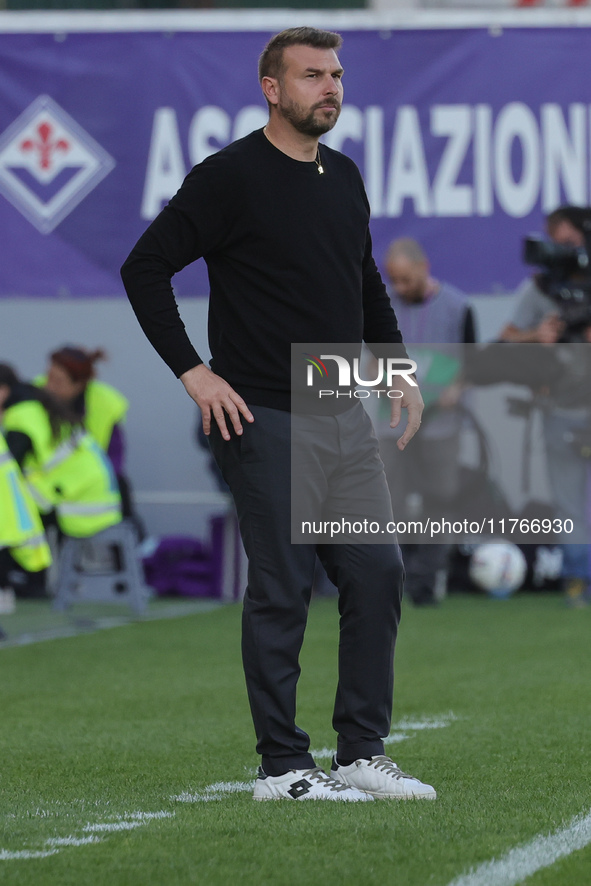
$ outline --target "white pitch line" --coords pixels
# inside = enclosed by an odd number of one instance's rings
[[[493,859],[451,881],[447,886],[515,886],[539,870],[551,866],[557,861],[591,844],[591,811],[587,814],[578,816],[567,826],[551,834],[538,836],[525,845],[512,849],[499,859]]]
[[[152,820],[174,817],[174,812],[159,811],[154,813],[142,812],[130,813],[113,822],[89,823],[82,828],[83,832],[93,834],[119,832],[133,830]],[[174,801],[186,803],[207,802],[221,800],[228,794],[253,791],[254,781],[247,782],[216,782],[195,793],[186,791],[169,799]],[[13,852],[6,850],[0,850],[0,860],[43,858],[56,854],[62,848],[86,845],[101,840],[97,836],[79,837],[70,837],[48,839],[44,845],[52,848],[45,851],[32,851],[24,850]],[[421,730],[443,728],[458,718],[451,712],[439,718],[425,718],[416,720],[404,719],[395,724],[395,730],[407,731],[393,731],[384,740],[385,744],[401,742],[411,737],[406,733]],[[326,747],[311,752],[313,756],[323,759],[332,757],[334,749]],[[457,882],[449,886],[480,886],[480,884],[468,882],[466,884]],[[481,886],[498,886],[487,882]]]
[[[210,794],[202,793],[203,794],[196,793],[184,792],[179,795],[171,797],[171,800],[186,803],[201,803],[221,800],[224,798],[224,794],[220,793],[208,793]]]
[[[155,812],[136,812],[124,817],[127,819],[137,820],[143,822],[148,822],[154,820],[159,820],[174,817],[174,812],[161,811]]]
[[[335,753],[335,748],[324,747],[320,749],[314,749],[310,750],[310,754],[315,758],[322,759],[326,759],[331,758]]]
[[[246,792],[252,791],[254,787],[254,781],[248,782],[218,782],[208,786],[199,792],[192,793],[187,791],[175,796],[171,797],[171,800],[184,803],[207,802],[215,800],[221,800],[223,796],[231,793]]]
[[[393,729],[390,733],[384,740],[385,745],[404,741],[412,737],[407,733],[418,731],[432,729],[437,729],[446,727],[458,719],[451,711],[447,714],[436,718],[424,718],[415,720],[403,719],[394,724]],[[322,759],[331,758],[335,753],[335,748],[324,747],[322,748],[309,751],[313,757]]]
[[[441,718],[417,720],[411,720],[403,719],[396,724],[396,728],[400,730],[416,731],[432,729],[437,729],[446,727],[459,718],[451,713]]]
[[[7,850],[0,850],[0,861],[11,860],[36,859],[45,858],[57,854],[60,849],[51,849],[53,850],[41,851],[32,851],[24,850],[11,852]]]
[[[70,837],[56,838],[51,838],[45,841],[46,845],[56,847],[79,846],[100,842],[100,837],[97,836],[81,837],[68,836]]]
[[[101,823],[88,824],[82,829],[86,832],[114,832],[134,829],[142,826],[145,823],[139,819],[134,821],[121,821]]]
[[[401,732],[394,732],[387,736],[384,740],[384,745],[387,745],[404,741],[411,737],[407,733]]]
[[[119,616],[104,616],[92,618],[90,624],[85,626],[67,625],[57,626],[36,632],[30,632],[13,637],[9,637],[0,643],[0,651],[7,648],[25,646],[56,639],[66,639],[77,636],[91,634],[97,631],[130,625],[137,621],[137,616],[131,614]],[[217,601],[197,600],[190,604],[186,603],[173,604],[169,606],[147,611],[141,617],[142,622],[173,619],[212,611],[222,605]]]
[[[205,790],[208,793],[215,793],[219,792],[226,793],[233,793],[247,791],[253,789],[253,782],[218,782],[208,786]]]
[[[231,793],[252,791],[255,782],[217,782],[195,792],[185,791],[169,798],[173,801],[185,803],[210,802],[223,799],[225,795]],[[435,718],[425,718],[414,720],[404,719],[395,724],[395,730],[403,729],[408,731],[393,731],[383,740],[386,745],[404,741],[411,737],[408,732],[418,731],[428,729],[439,729],[447,726],[458,718],[450,711],[448,714]],[[335,753],[335,748],[325,747],[309,751],[313,757],[320,759],[330,759]]]
[[[45,840],[45,845],[52,848],[41,851],[22,850],[18,851],[0,850],[0,861],[11,860],[21,860],[43,858],[57,854],[62,849],[68,847],[79,847],[94,843],[101,842],[101,836],[68,836],[51,838]],[[175,813],[161,810],[156,812],[135,811],[110,822],[88,823],[81,829],[85,832],[95,833],[106,833],[127,831],[141,827],[151,821],[174,817]]]
[[[93,834],[103,834],[133,830],[153,820],[173,817],[175,813],[166,811],[150,812],[141,812],[137,811],[120,817],[114,821],[109,822],[89,823],[82,828],[83,832]],[[216,782],[194,793],[186,791],[169,799],[173,801],[185,803],[211,802],[221,800],[228,794],[253,791],[254,781],[247,782]],[[70,836],[61,838],[53,838],[46,841],[45,845],[52,848],[42,851],[23,850],[19,851],[0,850],[0,860],[44,858],[57,853],[63,848],[81,846],[100,841],[100,837],[96,836],[81,837]],[[394,729],[384,741],[385,745],[404,741],[411,737],[408,732],[445,727],[458,718],[451,712],[437,718],[425,718],[414,720],[404,719],[395,724]],[[332,757],[334,749],[326,747],[311,752],[313,756],[323,759]],[[480,886],[470,883],[449,884],[451,886]],[[497,886],[485,882],[484,886]]]

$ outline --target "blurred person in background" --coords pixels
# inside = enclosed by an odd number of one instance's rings
[[[516,343],[542,343],[551,344],[561,341],[565,328],[556,300],[551,299],[547,291],[545,273],[537,273],[525,279],[515,294],[517,301],[512,316],[499,335],[501,341]],[[591,210],[574,206],[563,206],[548,214],[545,220],[546,233],[552,242],[559,245],[580,249],[585,247],[585,223],[591,220]]]
[[[391,243],[386,253],[385,266],[387,279],[391,285],[390,298],[406,343],[476,343],[476,333],[474,315],[466,295],[451,284],[437,280],[431,275],[429,261],[423,247],[416,240],[409,238],[398,238]]]
[[[51,565],[51,555],[37,507],[32,499],[21,472],[9,449],[4,437],[0,432],[0,613],[9,614],[14,611],[15,601],[15,592],[12,583],[12,577],[15,570],[23,570],[28,573],[42,573]],[[0,639],[3,639],[3,632],[0,627]]]
[[[85,431],[66,405],[56,399],[44,389],[20,380],[11,366],[0,363],[0,424],[10,452],[21,469],[45,524],[51,523],[53,515],[61,532],[65,535],[87,538],[121,521],[121,499],[114,471],[109,459],[89,433]]]
[[[47,374],[36,378],[34,383],[43,387],[69,408],[108,456],[115,471],[121,495],[124,518],[131,518],[141,539],[145,534],[142,524],[134,510],[130,483],[125,472],[125,435],[123,427],[129,407],[129,401],[118,389],[96,377],[96,363],[108,358],[102,349],[89,350],[79,346],[65,345],[50,353]]]
[[[476,339],[474,315],[466,296],[454,286],[431,277],[429,260],[422,246],[416,240],[405,237],[393,241],[387,250],[385,265],[390,297],[405,343],[419,366],[418,377],[425,403],[421,433],[403,459],[390,429],[380,436],[380,450],[394,502],[404,502],[412,517],[418,517],[422,507],[430,511],[448,505],[457,492],[459,479],[457,456],[462,414],[458,409],[463,389],[460,378],[461,355],[451,348],[433,349],[429,345],[474,343]],[[405,592],[416,606],[434,605],[444,592],[447,568],[451,544],[402,543],[401,547],[406,574]],[[421,366],[429,366],[427,375],[421,374]]]
[[[590,526],[588,512],[589,490],[589,459],[582,454],[588,452],[591,435],[591,389],[584,371],[581,379],[571,384],[557,397],[536,398],[542,410],[548,476],[552,492],[555,516],[563,521],[572,519],[576,534],[564,533],[560,537],[563,556],[562,579],[565,602],[573,608],[581,608],[591,603],[591,565],[588,540]],[[556,298],[556,284],[559,279],[566,289],[580,285],[579,275],[575,273],[571,277],[558,266],[536,273],[523,282],[516,294],[517,302],[512,317],[500,333],[500,340],[509,343],[536,343],[579,347],[591,341],[591,325],[582,324],[575,330],[569,327],[568,316],[561,301]],[[567,205],[560,207],[547,215],[545,221],[546,233],[552,243],[576,250],[586,250],[591,230],[591,208]],[[588,270],[583,276],[581,289],[589,289]],[[580,351],[575,360],[581,363]]]
[[[66,345],[50,353],[47,375],[34,381],[41,384],[56,398],[68,405],[108,455],[117,473],[122,473],[124,458],[124,434],[122,426],[129,408],[129,402],[116,388],[96,378],[96,363],[106,359],[106,354],[102,349],[88,350],[78,346]]]

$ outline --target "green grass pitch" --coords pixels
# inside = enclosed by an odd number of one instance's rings
[[[232,605],[173,619],[145,621],[46,642],[0,649],[0,690],[2,721],[0,732],[0,883],[29,886],[146,886],[262,884],[281,886],[351,885],[446,886],[472,868],[557,829],[591,810],[590,691],[591,611],[568,611],[556,595],[521,594],[508,602],[452,595],[438,610],[404,609],[397,653],[393,727],[399,740],[387,746],[399,766],[436,786],[437,801],[356,803],[256,802],[240,786],[253,780],[257,761],[240,663],[240,607]],[[313,601],[302,659],[298,719],[317,749],[335,747],[330,720],[336,680],[337,611],[334,599]],[[591,883],[591,843],[528,877],[527,886],[568,886]]]

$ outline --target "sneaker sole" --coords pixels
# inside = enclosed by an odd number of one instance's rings
[[[253,800],[258,802],[275,801],[304,802],[332,802],[353,803],[368,802],[365,800],[343,800],[341,799],[335,800],[328,798],[315,797],[311,798],[305,798],[305,800],[299,801],[294,798],[282,797],[258,797],[253,795]],[[364,793],[370,794],[370,792],[366,791]]]
[[[253,800],[258,802],[273,801],[280,801],[285,800],[291,802],[305,802],[303,801],[312,802],[335,802],[350,803],[367,802],[367,800],[350,800],[338,798],[339,799],[334,799],[327,797],[304,797],[301,801],[290,797],[266,796],[257,796],[253,794]],[[371,794],[367,791],[361,791],[365,794]]]
[[[285,801],[294,802],[305,802],[303,801],[298,801],[293,798],[281,797],[253,797],[253,801],[254,800],[258,802],[268,802],[266,801],[275,802]],[[319,802],[323,800],[326,802],[355,802],[353,801],[338,801],[328,800],[328,798],[307,798],[306,802]]]
[[[432,793],[408,795],[403,795],[385,794],[366,790],[365,793],[368,793],[376,799],[409,801],[416,800],[434,800],[438,797],[436,793]]]
[[[419,800],[421,799],[434,800],[438,797],[436,792],[432,792],[410,795],[405,795],[387,794],[376,792],[366,789],[362,789],[355,786],[355,790],[360,790],[368,794],[376,799],[393,800]],[[334,772],[332,777],[335,777]]]

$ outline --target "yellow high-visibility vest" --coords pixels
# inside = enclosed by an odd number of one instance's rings
[[[3,431],[19,431],[27,434],[32,441],[33,451],[27,454],[23,467],[23,472],[32,496],[41,512],[46,513],[55,508],[59,526],[65,534],[77,537],[87,537],[121,521],[121,500],[116,477],[109,459],[91,435],[82,429],[66,425],[59,440],[53,440],[48,414],[39,401],[27,399],[4,410]]]
[[[96,379],[91,379],[87,384],[84,394],[85,412],[83,420],[84,426],[99,444],[103,450],[107,450],[113,431],[114,426],[123,422],[129,408],[129,401],[115,387]],[[34,384],[40,387],[44,387],[48,378],[44,375],[34,378]]]
[[[38,511],[31,497],[17,463],[13,458],[2,434],[0,434],[0,548],[8,548],[11,555],[20,566],[27,571],[36,572],[48,567],[51,563],[51,555]]]
[[[2,428],[4,434],[13,431],[25,434],[30,438],[33,450],[28,452],[22,465],[23,473],[27,471],[38,467],[49,459],[60,441],[56,444],[47,412],[39,401],[31,399],[16,403],[5,410],[3,415]],[[61,437],[65,441],[71,432],[71,427],[65,426]]]

